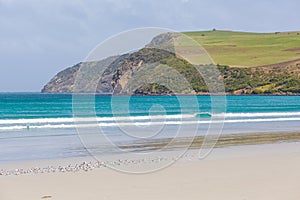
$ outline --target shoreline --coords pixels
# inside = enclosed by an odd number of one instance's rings
[[[172,139],[157,139],[147,143],[131,145],[120,145],[119,148],[123,149],[125,153],[117,154],[102,154],[103,160],[98,160],[94,157],[90,156],[80,157],[73,157],[60,159],[42,160],[19,161],[0,163],[0,176],[41,174],[45,173],[47,174],[58,173],[90,171],[100,169],[110,168],[114,166],[137,164],[147,165],[152,164],[161,160],[165,162],[171,162],[184,159],[191,157],[195,158],[197,153],[201,150],[204,139],[203,135],[195,137],[187,151],[181,158],[175,154],[180,151],[185,151],[185,147],[191,142],[191,138],[178,138],[173,141],[171,148],[164,149],[165,146],[170,143]],[[229,149],[245,149],[253,147],[260,148],[268,146],[290,146],[300,143],[300,132],[280,132],[276,133],[265,133],[243,134],[239,134],[221,135],[212,150],[214,152],[226,151]],[[162,148],[161,155],[153,157],[147,156],[149,152],[154,151],[161,150]],[[132,152],[140,153],[138,157],[131,157]],[[207,147],[210,147],[211,143],[207,143],[202,150],[207,150]],[[214,144],[216,138],[212,136],[212,141]],[[173,152],[176,156],[170,156]],[[126,152],[129,148],[130,150]]]
[[[126,96],[147,96],[154,97],[159,96],[157,97],[162,97],[167,96],[165,97],[172,96],[246,96],[244,97],[253,96],[264,96],[262,97],[271,96],[300,96],[300,93],[294,93],[284,94],[286,93],[280,94],[235,94],[231,93],[219,94],[212,94],[206,93],[200,94],[202,93],[196,94],[161,94],[145,95],[131,94],[133,95],[127,94],[112,94],[92,93],[88,92],[84,93],[49,93],[37,91],[32,91],[34,92],[0,92],[0,94],[36,94],[55,95],[74,95],[72,94],[81,95],[86,95],[105,96],[121,96],[119,97]]]
[[[108,169],[114,169],[113,166],[126,165],[147,165],[156,164],[162,161],[175,161],[169,166],[171,166],[177,163],[185,163],[202,162],[214,160],[220,160],[236,158],[275,155],[289,153],[300,153],[300,141],[296,141],[292,142],[274,143],[254,144],[246,145],[226,146],[215,148],[213,148],[209,155],[204,158],[199,158],[200,149],[190,148],[181,156],[177,156],[178,149],[175,149],[161,152],[161,156],[157,156],[154,158],[145,154],[140,157],[129,155],[131,154],[126,153],[115,155],[104,155],[102,161],[92,156],[78,157],[74,157],[57,159],[39,160],[21,161],[4,163],[0,163],[0,178],[3,177],[45,174],[75,173],[90,172],[95,170]],[[170,157],[170,155],[175,155],[174,157]],[[23,168],[19,168],[19,166],[23,166]]]
[[[172,96],[225,96],[223,97],[230,96],[265,96],[300,96],[300,93],[293,93],[285,94],[287,93],[277,94],[235,94],[231,93],[213,94],[206,93],[192,94],[153,94],[149,95],[131,94],[111,94],[93,93],[88,92],[86,93],[55,93],[37,92],[31,92],[34,94],[44,94],[63,95],[74,95],[72,94],[81,95],[93,95],[101,97],[102,96],[108,97],[112,96],[116,96],[120,97],[125,96],[147,97],[147,96],[152,97],[162,97],[167,96],[165,97]]]

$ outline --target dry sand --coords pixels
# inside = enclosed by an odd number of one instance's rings
[[[281,143],[283,144],[259,145],[220,148],[215,150],[207,159],[199,161],[195,159],[190,161],[187,159],[180,161],[164,170],[153,173],[141,175],[126,174],[103,168],[87,172],[69,173],[56,173],[31,175],[11,176],[4,176],[0,177],[0,200],[19,200],[23,199],[28,200],[48,199],[59,200],[103,200],[113,199],[124,200],[139,200],[152,199],[175,200],[179,199],[216,200],[294,200],[300,200],[300,143]],[[197,155],[197,150],[190,150],[189,155]]]

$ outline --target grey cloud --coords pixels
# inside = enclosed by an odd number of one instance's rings
[[[163,1],[159,0],[74,0],[70,1],[50,0],[0,0],[0,70],[0,91],[37,91],[57,72],[84,59],[91,49],[106,38],[121,31],[133,28],[149,26],[168,28],[181,31],[189,30],[218,29],[230,29],[248,31],[259,31],[263,32],[274,31],[295,30],[300,28],[297,19],[300,18],[298,10],[300,4],[297,0],[283,1],[276,0],[272,1],[262,0],[245,1],[241,0],[167,0]]]

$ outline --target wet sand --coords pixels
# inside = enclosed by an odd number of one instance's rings
[[[18,163],[11,163],[1,164],[2,173],[9,172],[0,176],[0,199],[6,200],[28,200],[49,199],[53,200],[112,199],[136,200],[145,199],[161,199],[165,200],[194,199],[217,200],[221,199],[240,200],[248,200],[252,199],[259,200],[300,200],[300,171],[300,150],[299,133],[269,133],[267,134],[250,134],[242,136],[237,134],[221,136],[212,152],[204,159],[199,159],[199,146],[203,144],[203,137],[198,137],[193,140],[192,148],[182,156],[179,160],[169,167],[151,173],[139,174],[132,174],[119,172],[108,167],[107,162],[98,161],[91,158],[72,158],[61,160],[33,161]],[[132,167],[133,170],[151,166],[156,167],[157,163],[173,160],[172,154],[162,152],[158,158],[147,159],[148,154],[144,154],[144,158],[139,160],[128,155],[114,155],[111,159],[116,166]],[[185,139],[175,141],[172,152],[176,153],[185,143]],[[156,142],[149,144],[149,149],[156,149],[164,145],[161,140],[159,146]],[[134,147],[140,148],[146,144]]]
[[[149,199],[168,199],[172,200],[183,199],[196,199],[217,200],[221,199],[240,200],[246,200],[250,199],[261,200],[300,200],[300,174],[299,170],[300,166],[300,143],[296,142],[282,143],[257,145],[235,146],[214,149],[212,153],[204,160],[197,160],[198,150],[194,149],[189,151],[186,156],[168,168],[151,173],[141,175],[137,175],[122,173],[106,168],[98,168],[91,171],[79,171],[76,173],[71,172],[43,173],[15,176],[0,176],[0,199],[6,200],[29,199],[27,200],[44,199],[62,200],[103,199],[128,199],[132,200]],[[44,162],[35,162],[35,166]],[[67,161],[55,161],[59,163]]]
[[[247,145],[264,144],[268,144],[286,142],[300,141],[300,132],[276,132],[272,133],[258,133],[230,134],[226,134],[218,136],[214,135],[210,135],[206,137],[202,136],[197,136],[193,138],[187,138],[165,139],[157,139],[145,141],[141,141],[131,145],[120,145],[120,148],[126,149],[130,149],[143,150],[143,149],[150,150],[155,150],[164,148],[167,149],[178,149],[189,146],[190,149],[208,148],[211,147],[216,148],[234,146]]]

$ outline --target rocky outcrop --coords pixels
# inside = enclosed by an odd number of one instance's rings
[[[134,53],[113,57],[97,62],[83,62],[60,72],[46,84],[42,90],[43,93],[61,93],[84,92],[86,93],[93,92],[104,94],[109,94],[113,93],[118,94],[127,94],[131,91],[127,91],[128,87],[128,82],[142,66],[154,64],[156,66],[160,65],[160,62],[165,59],[177,59],[174,54],[167,51],[156,49],[146,48]],[[84,81],[78,81],[78,79],[83,79],[81,78],[86,77]],[[96,87],[92,84],[97,83]],[[78,73],[80,69],[82,73]]]
[[[43,88],[41,92],[44,93],[66,93],[71,92],[73,87],[75,78],[78,71],[80,67],[83,63],[80,63],[72,67],[70,67],[60,72],[50,80],[50,82],[46,84]]]
[[[109,65],[117,57],[110,57],[103,60],[95,62],[82,62],[78,64],[68,68],[60,72],[51,79],[43,88],[41,92],[44,93],[63,93],[82,92],[86,93],[91,92],[95,92],[91,84],[97,80],[95,80],[98,76],[98,75],[104,67]],[[83,78],[77,76],[80,70],[82,75],[84,70],[85,70],[89,73],[85,74],[88,76],[83,84],[83,81],[78,81],[78,79]]]

